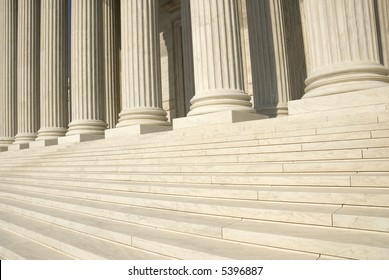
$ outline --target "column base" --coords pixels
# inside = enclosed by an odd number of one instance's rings
[[[57,127],[59,128],[41,128],[38,132],[38,136],[36,140],[37,141],[42,140],[57,139],[57,138],[65,136],[68,130],[66,129],[68,128]]]
[[[241,122],[248,121],[263,119],[269,118],[268,116],[238,111],[233,111],[225,111],[195,116],[191,116],[182,118],[174,119],[173,122],[173,129],[179,129],[200,126],[219,124],[224,124]]]
[[[327,96],[291,101],[289,103],[289,115],[312,113],[350,109],[360,110],[362,113],[364,107],[375,106],[381,106],[385,108],[389,106],[389,86],[384,87],[345,93]]]
[[[135,125],[143,125],[164,126],[168,126],[170,125],[166,116],[166,112],[162,109],[158,108],[132,108],[134,109],[123,110],[119,115],[119,122],[116,127],[118,128],[130,126]]]
[[[255,113],[255,112],[250,101],[251,99],[249,95],[242,91],[232,90],[214,90],[204,93],[196,93],[197,95],[191,99],[191,107],[188,116],[193,116],[226,111],[239,111],[249,113]]]
[[[38,140],[38,138],[37,137],[36,141],[28,143],[30,148],[39,147],[43,147],[57,145],[58,143],[58,139],[48,139]]]
[[[75,120],[70,123],[68,133],[67,131],[66,136],[77,135],[81,134],[84,135],[90,134],[93,135],[100,135],[104,136],[104,132],[107,126],[107,125],[104,121],[100,120]]]
[[[14,137],[10,137],[8,138],[4,137],[0,139],[0,146],[6,146],[10,145],[14,143],[15,139]]]
[[[63,137],[58,138],[58,144],[68,144],[84,142],[98,140],[103,139],[105,138],[103,134],[77,134],[75,135],[71,135]]]
[[[34,141],[35,141],[36,137],[37,137],[37,133],[18,133],[15,137],[15,139],[14,144],[18,144],[27,143]]]
[[[134,125],[130,126],[122,127],[111,129],[105,131],[105,137],[106,139],[110,138],[114,138],[123,136],[138,135],[151,133],[155,133],[159,132],[168,131],[172,130],[172,126],[161,126],[151,125],[137,124],[139,125]]]
[[[303,99],[352,92],[371,89],[388,86],[389,84],[389,70],[382,65],[359,65],[352,64],[354,65],[339,66],[334,69],[321,69],[321,71],[307,78],[306,83],[305,96],[304,94]]]

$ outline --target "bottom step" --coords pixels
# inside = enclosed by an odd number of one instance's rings
[[[54,249],[33,241],[27,238],[17,234],[0,228],[0,255],[2,260],[7,259],[20,260],[24,259],[35,260],[70,260],[74,258],[66,254],[60,252]]]
[[[296,259],[313,260],[319,258],[319,254],[301,252],[242,243],[179,233],[142,226],[107,220],[91,216],[76,214],[61,215],[60,219],[52,217],[52,223],[45,222],[29,217],[9,212],[0,211],[0,225],[33,239],[70,253],[81,259],[147,259],[146,250],[152,259],[167,259],[161,255],[182,259]],[[121,245],[123,241],[128,242],[127,246]],[[137,256],[133,253],[138,250]]]

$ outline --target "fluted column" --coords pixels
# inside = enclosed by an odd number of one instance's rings
[[[192,24],[195,83],[195,95],[191,101],[191,110],[188,115],[197,115],[221,111],[231,110],[235,110],[247,112],[255,112],[252,108],[250,98],[246,93],[244,88],[243,69],[240,39],[237,0],[198,0],[196,1],[190,1]]]
[[[15,139],[15,143],[24,143],[34,141],[36,137],[40,122],[39,97],[39,87],[40,60],[39,56],[40,52],[40,0],[18,0],[18,31],[17,62],[18,66],[17,71],[17,105],[18,131]]]
[[[106,101],[105,103],[106,121],[108,125],[108,128],[114,128],[118,121],[118,115],[120,111],[120,90],[119,61],[120,27],[119,0],[103,0],[103,16],[104,46],[105,92]]]
[[[190,100],[194,95],[195,91],[194,72],[193,46],[192,39],[192,30],[191,19],[190,4],[190,0],[181,0],[181,10],[182,32],[182,49],[183,57],[184,79],[184,90],[185,104],[188,111],[190,107]]]
[[[252,66],[253,84],[255,107],[261,114],[266,114],[272,116],[283,115],[287,115],[288,111],[288,102],[294,99],[300,99],[304,89],[304,80],[306,76],[304,56],[303,40],[301,30],[297,27],[301,26],[299,12],[298,0],[246,0],[247,7],[251,62]]]
[[[17,129],[16,123],[17,117],[16,113],[17,111],[16,103],[17,87],[17,9],[17,1],[11,0],[0,0],[0,63],[0,146],[6,146],[13,143]]]
[[[380,64],[376,22],[373,0],[301,0],[304,27],[305,31],[306,49],[308,60],[308,77],[306,81],[305,98],[348,92],[385,86],[389,85],[388,69]]]
[[[121,127],[138,124],[157,125],[167,125],[166,112],[162,109],[161,92],[160,54],[159,47],[158,14],[159,2],[154,0],[121,0],[122,57],[122,109],[117,127]]]
[[[71,8],[71,92],[72,119],[67,135],[88,134],[103,135],[106,128],[104,106],[104,81],[103,77],[104,73],[103,62],[103,41],[102,1],[90,0],[73,0]]]
[[[387,0],[378,0],[377,7],[379,15],[379,22],[381,39],[382,49],[382,60],[384,65],[388,68],[389,68],[389,1]]]
[[[37,140],[50,139],[55,139],[59,137],[64,136],[67,131],[68,121],[68,95],[67,97],[68,58],[67,47],[68,41],[67,20],[68,22],[67,0],[41,0],[41,62],[40,83],[41,127],[39,131]]]

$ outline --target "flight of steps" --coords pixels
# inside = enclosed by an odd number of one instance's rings
[[[69,145],[61,145],[0,153],[0,257],[4,259],[254,259],[389,259],[389,112],[387,108],[379,111],[322,113],[221,125],[211,125],[136,136],[128,136]]]

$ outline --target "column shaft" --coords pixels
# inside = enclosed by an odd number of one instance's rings
[[[71,10],[71,95],[72,118],[67,135],[86,134],[93,134],[102,135],[107,125],[103,120],[105,119],[104,101],[103,54],[103,37],[102,2],[93,0],[73,0]]]
[[[193,52],[192,33],[191,19],[190,4],[190,0],[181,0],[181,10],[182,32],[182,45],[183,57],[184,79],[184,90],[185,104],[188,112],[190,107],[190,101],[193,97],[195,93],[194,68]]]
[[[161,92],[160,54],[159,47],[158,14],[159,2],[154,0],[121,0],[122,52],[122,109],[117,127],[127,126],[136,124],[167,125],[166,112],[162,109]]]
[[[40,49],[40,0],[18,0],[18,31],[17,62],[18,66],[17,73],[17,100],[18,132],[15,139],[15,143],[20,143],[34,141],[36,137],[40,122],[39,119],[40,112],[39,107],[39,89],[40,57],[39,59]]]
[[[68,94],[67,90],[68,70],[68,24],[67,0],[41,0],[41,71],[40,75],[41,127],[39,131],[37,140],[46,139],[54,139],[64,135],[67,131],[68,119]]]
[[[382,61],[384,65],[388,68],[389,68],[389,4],[388,0],[378,0],[377,7],[379,15],[380,37],[381,35],[382,56]]]
[[[191,101],[192,105],[191,110],[188,115],[196,115],[228,110],[236,110],[248,112],[254,112],[250,100],[244,89],[243,70],[237,2],[236,0],[216,0],[212,1],[204,0],[190,1],[193,37],[193,45],[195,84],[196,90],[194,98]]]
[[[108,125],[108,128],[114,128],[118,121],[118,117],[120,110],[120,85],[119,62],[120,32],[120,13],[119,7],[120,3],[119,0],[103,0],[104,47],[105,91],[105,97],[106,101],[105,103],[106,121]]]
[[[306,81],[305,98],[360,90],[379,87],[388,85],[389,80],[387,76],[389,72],[380,62],[374,6],[374,0],[301,0],[305,27],[306,50],[308,59],[308,77]]]
[[[271,116],[288,115],[288,101],[300,98],[304,89],[304,81],[306,76],[303,44],[299,11],[298,0],[266,0],[262,1],[252,0],[247,0],[247,11],[251,60],[253,81],[253,86],[255,107],[259,113]]]
[[[0,45],[0,146],[5,146],[13,143],[17,129],[16,123],[17,117],[16,97],[17,93],[17,1],[11,0],[0,0],[0,36],[1,40]]]

